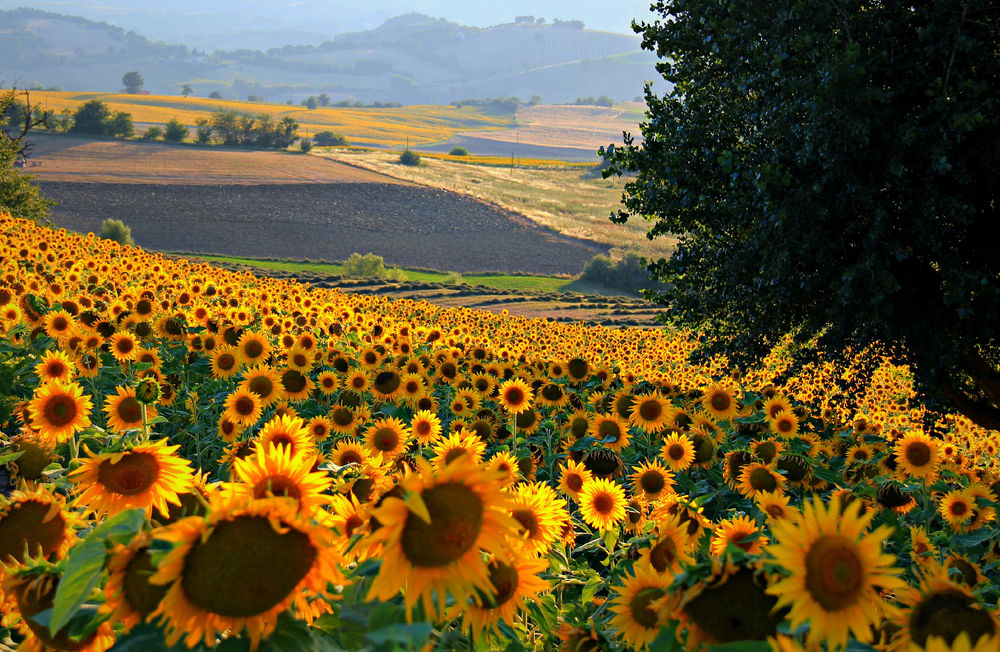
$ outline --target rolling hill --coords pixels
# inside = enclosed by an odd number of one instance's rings
[[[408,14],[389,19],[373,30],[337,34],[315,45],[288,45],[279,48],[201,51],[183,45],[158,42],[114,25],[32,9],[0,10],[0,71],[4,80],[26,86],[57,87],[67,90],[118,90],[124,72],[138,69],[145,79],[145,89],[156,94],[177,94],[186,83],[202,96],[217,92],[227,99],[244,99],[251,94],[269,101],[299,101],[310,95],[326,93],[332,101],[446,103],[467,98],[539,95],[545,103],[563,103],[579,98],[606,95],[621,102],[641,94],[645,80],[655,77],[653,54],[641,50],[638,36],[585,29],[580,21],[539,22],[527,19],[481,29],[419,14]]]

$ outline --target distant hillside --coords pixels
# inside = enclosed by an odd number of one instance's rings
[[[638,36],[585,29],[579,21],[538,22],[529,20],[478,29],[416,13],[390,19],[375,29],[336,35],[316,45],[290,45],[265,51],[249,49],[207,52],[153,41],[110,24],[24,8],[0,12],[0,74],[5,82],[76,90],[118,90],[124,71],[139,70],[152,93],[177,94],[188,83],[200,97],[216,91],[229,99],[246,99],[249,95],[280,102],[326,93],[333,103],[342,100],[369,102],[445,103],[468,98],[539,95],[545,103],[571,102],[578,97],[608,96],[621,102],[641,94],[644,81],[655,77],[655,56],[640,49]]]

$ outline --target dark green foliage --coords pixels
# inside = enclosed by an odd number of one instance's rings
[[[637,254],[630,252],[616,262],[603,255],[597,255],[587,263],[580,277],[581,280],[587,281],[638,294],[644,290],[662,289],[663,286],[650,280],[645,260]]]
[[[44,124],[48,116],[43,112],[39,115],[30,103],[28,96],[14,89],[0,90],[0,212],[9,212],[16,217],[42,222],[47,221],[49,209],[54,203],[41,196],[38,186],[32,183],[33,179],[30,175],[25,174],[19,166],[24,164],[27,146],[26,137],[31,129]],[[17,109],[11,109],[15,104],[19,104]],[[18,121],[11,120],[13,115]]]
[[[466,148],[459,146],[454,146],[449,151],[449,155],[456,156],[468,156],[469,152]]]
[[[220,92],[216,91],[212,91],[208,96],[208,98],[213,99],[223,99],[223,97]]]
[[[164,134],[163,128],[154,125],[149,127],[143,135],[143,139],[148,140],[157,140],[163,138]]]
[[[187,84],[184,84],[181,91],[181,94],[186,98],[192,94],[193,90],[191,86]]]
[[[104,102],[95,99],[85,103],[78,108],[73,115],[73,125],[70,129],[71,132],[91,135],[110,136],[126,138],[134,135],[134,125],[132,121],[131,114],[123,112],[111,112],[109,108]]]
[[[323,131],[315,134],[313,139],[315,144],[319,146],[347,146],[348,142],[345,136],[329,131]]]
[[[869,3],[674,1],[653,5],[662,20],[635,25],[646,46],[663,57],[656,68],[674,88],[661,98],[647,90],[648,116],[642,127],[643,143],[606,152],[614,165],[608,172],[638,171],[637,179],[625,185],[624,208],[611,218],[620,223],[637,214],[651,220],[650,238],[669,233],[681,238],[674,257],[653,263],[652,272],[670,288],[652,296],[669,307],[668,318],[706,332],[705,352],[724,352],[741,365],[759,359],[789,332],[799,344],[816,339],[817,346],[798,348],[800,359],[840,359],[876,345],[898,363],[910,363],[922,392],[987,427],[1000,429],[1000,274],[998,200],[1000,188],[1000,18],[992,2]]]
[[[136,71],[132,71],[125,73],[122,79],[122,83],[126,91],[131,94],[139,93],[142,89],[144,84],[144,80],[140,74]]]
[[[299,141],[300,149],[303,153],[308,153],[313,147],[313,141],[308,138],[304,138]]]
[[[412,150],[406,149],[401,154],[399,160],[403,165],[416,166],[420,164],[420,155]]]
[[[181,123],[175,117],[166,123],[163,135],[164,140],[171,142],[182,142],[188,135],[188,130],[186,126]]]
[[[297,140],[298,122],[287,116],[278,121],[274,120],[272,115],[264,113],[258,114],[242,113],[227,109],[221,109],[213,113],[208,121],[199,121],[197,125],[197,141],[206,143],[214,141],[231,146],[246,146],[262,148],[284,149],[290,146]]]
[[[117,242],[122,245],[133,245],[134,243],[131,234],[131,229],[120,220],[116,219],[105,219],[102,223],[101,229],[99,237]]]

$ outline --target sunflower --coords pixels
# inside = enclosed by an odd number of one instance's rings
[[[355,413],[349,408],[343,405],[334,407],[329,411],[329,416],[332,426],[332,431],[337,434],[342,435],[354,435],[357,429],[358,423]]]
[[[239,482],[244,483],[245,487],[236,484],[230,485],[234,489],[245,489],[245,493],[256,499],[275,497],[288,497],[297,500],[300,513],[308,515],[328,501],[324,494],[330,487],[333,482],[325,472],[311,472],[313,460],[304,455],[292,456],[290,447],[266,445],[258,441],[255,445],[255,455],[233,461],[233,471]]]
[[[0,565],[24,563],[28,558],[45,558],[62,557],[73,543],[73,527],[82,524],[65,509],[65,500],[43,486],[31,491],[15,491],[5,498],[0,495]]]
[[[30,486],[43,479],[45,468],[60,459],[56,452],[56,443],[28,429],[24,429],[21,433],[13,437],[0,439],[0,447],[6,448],[8,452],[21,454],[16,459],[9,463],[14,473],[14,478],[18,481],[25,481]]]
[[[246,430],[247,426],[241,424],[233,421],[225,414],[221,414],[217,423],[218,434],[220,439],[227,443],[233,443],[242,432]]]
[[[346,466],[350,464],[356,464],[361,465],[367,463],[371,456],[370,452],[358,441],[349,438],[338,441],[330,454],[330,461],[337,466]]]
[[[280,416],[276,415],[266,423],[257,436],[258,441],[268,446],[279,446],[289,448],[292,456],[311,456],[315,451],[316,445],[304,421],[297,416],[285,415]]]
[[[938,511],[947,523],[956,531],[960,531],[972,520],[976,506],[975,500],[969,493],[967,489],[956,489],[947,493],[940,499]]]
[[[245,426],[252,426],[259,420],[263,410],[263,406],[259,396],[251,391],[239,388],[226,398],[224,404],[225,410],[224,414],[230,421]]]
[[[58,339],[71,330],[75,323],[73,316],[68,312],[64,310],[56,310],[46,314],[43,321],[46,335],[54,339]]]
[[[865,640],[869,629],[877,620],[878,591],[902,588],[906,584],[897,576],[898,570],[889,566],[895,558],[882,553],[882,546],[892,529],[883,525],[870,533],[865,532],[875,513],[873,509],[861,514],[861,503],[856,501],[842,508],[839,496],[834,496],[826,508],[818,497],[804,504],[802,519],[798,522],[776,521],[771,526],[776,542],[766,550],[789,576],[768,588],[768,593],[778,597],[778,607],[790,605],[789,617],[793,628],[807,622],[810,626],[806,641],[813,646],[824,640],[830,645],[845,646],[850,630],[860,640]]]
[[[363,393],[369,390],[371,380],[369,374],[363,370],[356,370],[347,376],[344,382],[344,386],[357,393]]]
[[[486,464],[486,468],[491,471],[503,473],[500,481],[503,486],[509,487],[517,483],[519,479],[519,467],[517,458],[511,453],[507,451],[501,451],[496,453],[490,458]]]
[[[515,539],[519,524],[507,514],[511,506],[498,481],[498,475],[484,470],[464,455],[435,474],[425,459],[417,458],[418,470],[402,480],[399,486],[405,498],[388,497],[370,513],[383,525],[370,535],[371,542],[383,543],[382,564],[368,594],[368,600],[390,600],[404,587],[404,600],[408,613],[420,599],[427,614],[443,615],[446,594],[450,594],[462,605],[475,598],[476,590],[489,596],[494,590],[489,575],[489,566],[482,558],[482,551],[493,554],[495,561],[510,564],[508,540]],[[434,594],[438,599],[438,606],[434,606]]]
[[[271,347],[269,340],[264,335],[250,331],[245,331],[238,341],[237,349],[244,363],[250,364],[265,360],[269,355]]]
[[[945,637],[932,636],[928,637],[925,645],[910,644],[909,652],[995,652],[998,648],[998,642],[997,637],[984,635],[975,643],[971,642],[969,636],[966,632],[962,632],[949,643]]]
[[[40,622],[34,617],[51,610],[60,579],[53,570],[47,569],[39,573],[11,574],[5,579],[3,588],[8,597],[0,601],[0,608],[7,616],[4,624],[10,623],[20,634],[21,640],[17,647],[20,652],[46,652],[50,650],[73,650],[77,652],[103,652],[115,644],[115,635],[112,629],[112,623],[106,621],[81,639],[71,637],[68,624],[53,634],[48,626],[47,620]]]
[[[440,440],[434,445],[433,450],[435,456],[432,460],[432,464],[437,467],[445,467],[458,457],[467,455],[477,464],[481,463],[486,450],[486,443],[473,432],[463,428],[458,431],[452,433],[447,437]]]
[[[682,593],[668,594],[655,605],[661,615],[681,621],[677,631],[687,630],[688,649],[698,649],[704,644],[722,644],[740,641],[762,641],[777,635],[777,627],[785,618],[787,610],[780,608],[775,597],[767,594],[769,589],[767,577],[752,565],[735,564],[730,561],[722,562],[716,560],[711,575],[699,581]]]
[[[683,566],[694,562],[689,543],[687,528],[678,515],[667,515],[656,521],[655,531],[656,535],[649,547],[641,551],[641,558],[637,565],[646,567],[655,573],[667,575],[672,580],[674,574],[680,572]]]
[[[744,465],[740,471],[738,489],[742,495],[748,498],[753,498],[762,492],[779,492],[783,490],[785,482],[784,476],[772,470],[762,463],[758,462],[753,462]]]
[[[908,477],[920,478],[925,482],[933,482],[937,476],[938,468],[938,442],[921,432],[912,432],[898,440],[893,451],[895,459],[901,473]]]
[[[421,410],[416,413],[411,421],[411,430],[414,436],[420,445],[427,445],[432,444],[441,438],[442,427],[440,419],[432,412],[428,410]]]
[[[52,380],[58,380],[64,382],[68,382],[76,375],[76,366],[70,356],[60,350],[51,350],[45,352],[39,363],[35,365],[34,371],[42,383]]]
[[[636,396],[629,418],[629,423],[648,433],[659,432],[666,427],[669,414],[667,402],[657,393]]]
[[[716,384],[708,388],[704,393],[702,400],[702,405],[704,410],[715,419],[722,421],[729,420],[735,417],[739,414],[739,405],[737,401],[729,390],[720,385]]]
[[[571,400],[561,384],[550,382],[541,387],[537,393],[536,400],[538,404],[547,406],[551,408],[560,408]]]
[[[799,417],[792,412],[780,411],[773,418],[769,419],[770,430],[774,435],[788,439],[796,437],[799,431]]]
[[[634,467],[634,472],[631,477],[632,481],[632,493],[641,500],[654,501],[665,495],[673,492],[674,480],[673,474],[665,467],[653,460]]]
[[[511,515],[519,524],[519,532],[522,536],[521,546],[525,552],[539,556],[545,555],[552,544],[559,538],[564,523],[570,519],[566,507],[566,502],[557,496],[554,490],[545,483],[520,484],[508,492],[512,501]]]
[[[168,646],[176,645],[182,638],[189,648],[201,642],[210,647],[215,644],[217,636],[236,636],[246,630],[254,650],[274,629],[280,614],[293,607],[300,618],[310,619],[315,612],[310,600],[326,595],[328,583],[343,584],[347,582],[337,567],[339,557],[332,545],[332,536],[327,528],[312,524],[297,513],[295,502],[284,498],[246,501],[237,497],[214,494],[212,507],[206,517],[189,517],[156,531],[153,536],[173,548],[157,562],[157,571],[150,579],[151,584],[169,586],[166,595],[150,617],[161,619]]]
[[[318,442],[328,438],[332,430],[332,424],[328,418],[324,416],[315,416],[307,422],[307,427],[314,440]]]
[[[686,470],[693,462],[695,458],[695,452],[694,445],[690,437],[682,433],[672,433],[665,440],[659,455],[675,473]]]
[[[390,458],[401,454],[405,451],[410,438],[410,431],[401,420],[391,417],[377,420],[368,428],[365,434],[365,443],[370,451],[381,454],[385,457]]]
[[[996,650],[1000,641],[998,623],[995,615],[965,586],[950,579],[946,568],[934,562],[918,575],[918,586],[906,586],[899,592],[898,599],[903,608],[890,613],[890,621],[899,629],[892,641],[890,650],[902,652],[934,649],[927,645],[933,637],[939,640],[938,646],[950,651],[958,639],[964,636],[967,642],[987,641],[992,645],[986,649]]]
[[[329,396],[336,392],[340,388],[341,384],[339,377],[335,372],[327,370],[320,373],[317,379],[316,384],[318,388],[324,395]]]
[[[606,414],[596,414],[590,426],[589,435],[607,447],[619,452],[629,445],[630,438],[626,422],[613,413]]]
[[[113,516],[129,508],[142,508],[150,516],[154,507],[165,517],[168,513],[168,503],[180,505],[178,495],[190,491],[194,481],[190,461],[176,455],[179,445],[169,446],[164,439],[154,443],[139,445],[121,452],[94,454],[85,447],[87,458],[80,459],[80,466],[69,474],[68,479],[77,485],[76,505],[99,516]]]
[[[762,491],[755,494],[754,498],[758,507],[766,516],[769,522],[780,520],[794,520],[798,519],[801,513],[798,509],[789,505],[790,497],[779,491],[771,492],[766,492]]]
[[[108,580],[104,590],[107,605],[102,609],[110,613],[110,623],[122,623],[126,633],[149,616],[157,607],[167,592],[166,586],[150,584],[149,580],[155,570],[149,548],[153,539],[147,532],[137,535],[128,545],[120,544],[112,550],[107,564]]]
[[[645,649],[659,634],[661,623],[659,616],[651,605],[667,593],[674,577],[655,573],[637,566],[634,575],[627,576],[622,586],[613,588],[614,598],[611,603],[611,610],[615,615],[611,620],[611,625],[617,628],[617,635],[631,647],[637,649]]]
[[[564,464],[560,465],[560,482],[559,486],[560,490],[574,500],[578,502],[581,491],[586,483],[593,478],[593,474],[582,464],[569,458]]]
[[[399,374],[391,370],[379,372],[372,381],[372,393],[374,398],[378,402],[396,403],[402,388],[402,380]]]
[[[298,370],[291,368],[280,370],[280,384],[285,399],[293,402],[301,400],[308,397],[313,388],[313,384],[311,379]]]
[[[550,589],[549,582],[537,576],[548,568],[548,559],[525,556],[506,563],[495,560],[490,561],[488,568],[490,587],[488,591],[477,591],[476,598],[462,607],[456,605],[451,617],[463,616],[462,628],[475,638],[479,637],[485,632],[496,632],[498,622],[503,621],[512,626],[518,612],[526,610],[526,602],[533,601],[537,595]]]
[[[768,542],[768,538],[762,535],[760,529],[752,518],[745,516],[738,516],[720,521],[716,528],[710,544],[710,554],[717,557],[723,556],[726,552],[729,545],[733,545],[749,554],[756,555],[762,551],[762,546]]]
[[[144,419],[142,404],[136,398],[136,391],[134,387],[117,386],[115,395],[110,395],[106,398],[104,410],[107,417],[108,426],[115,432],[120,433],[133,429],[142,428]],[[157,410],[149,404],[146,408],[145,420],[151,420],[157,416]]]
[[[626,518],[625,509],[626,501],[624,491],[621,486],[610,480],[603,478],[594,478],[584,484],[580,492],[579,502],[582,517],[587,524],[603,532],[615,527]]]
[[[88,415],[93,405],[90,397],[83,395],[83,388],[75,382],[65,383],[55,380],[46,383],[37,388],[33,399],[29,402],[28,407],[32,427],[39,431],[42,435],[58,442],[66,441],[77,432],[90,426],[91,422]]]
[[[210,368],[213,377],[223,379],[233,377],[238,371],[240,361],[237,351],[231,347],[227,346],[221,346],[214,349],[211,353]]]
[[[245,369],[243,373],[243,380],[239,386],[239,388],[256,394],[260,399],[262,406],[266,407],[285,397],[279,374],[270,366],[262,363]]]
[[[516,415],[530,409],[533,398],[533,394],[529,385],[519,378],[515,378],[506,381],[500,386],[499,395],[499,401],[503,408],[508,412]]]
[[[786,397],[779,395],[774,395],[765,402],[762,409],[766,418],[770,420],[775,418],[781,412],[792,414],[792,407],[790,402]]]

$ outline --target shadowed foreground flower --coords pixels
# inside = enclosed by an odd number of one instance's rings
[[[635,575],[627,577],[623,586],[614,588],[616,596],[612,603],[611,611],[616,614],[611,620],[611,624],[618,628],[618,636],[624,639],[628,645],[642,650],[658,636],[661,623],[658,615],[652,605],[665,594],[673,579],[672,575],[662,575],[637,567]]]
[[[274,630],[279,615],[291,607],[308,622],[315,611],[310,601],[326,594],[328,583],[343,584],[347,582],[337,567],[338,556],[332,547],[332,533],[327,529],[313,524],[299,515],[295,502],[285,498],[253,500],[215,495],[208,517],[188,517],[156,532],[155,538],[173,545],[169,553],[157,560],[157,571],[150,580],[153,585],[170,585],[167,593],[151,616],[161,620],[168,645],[175,645],[182,639],[189,648],[201,642],[211,648],[219,637],[234,637],[246,630],[253,649]]]

